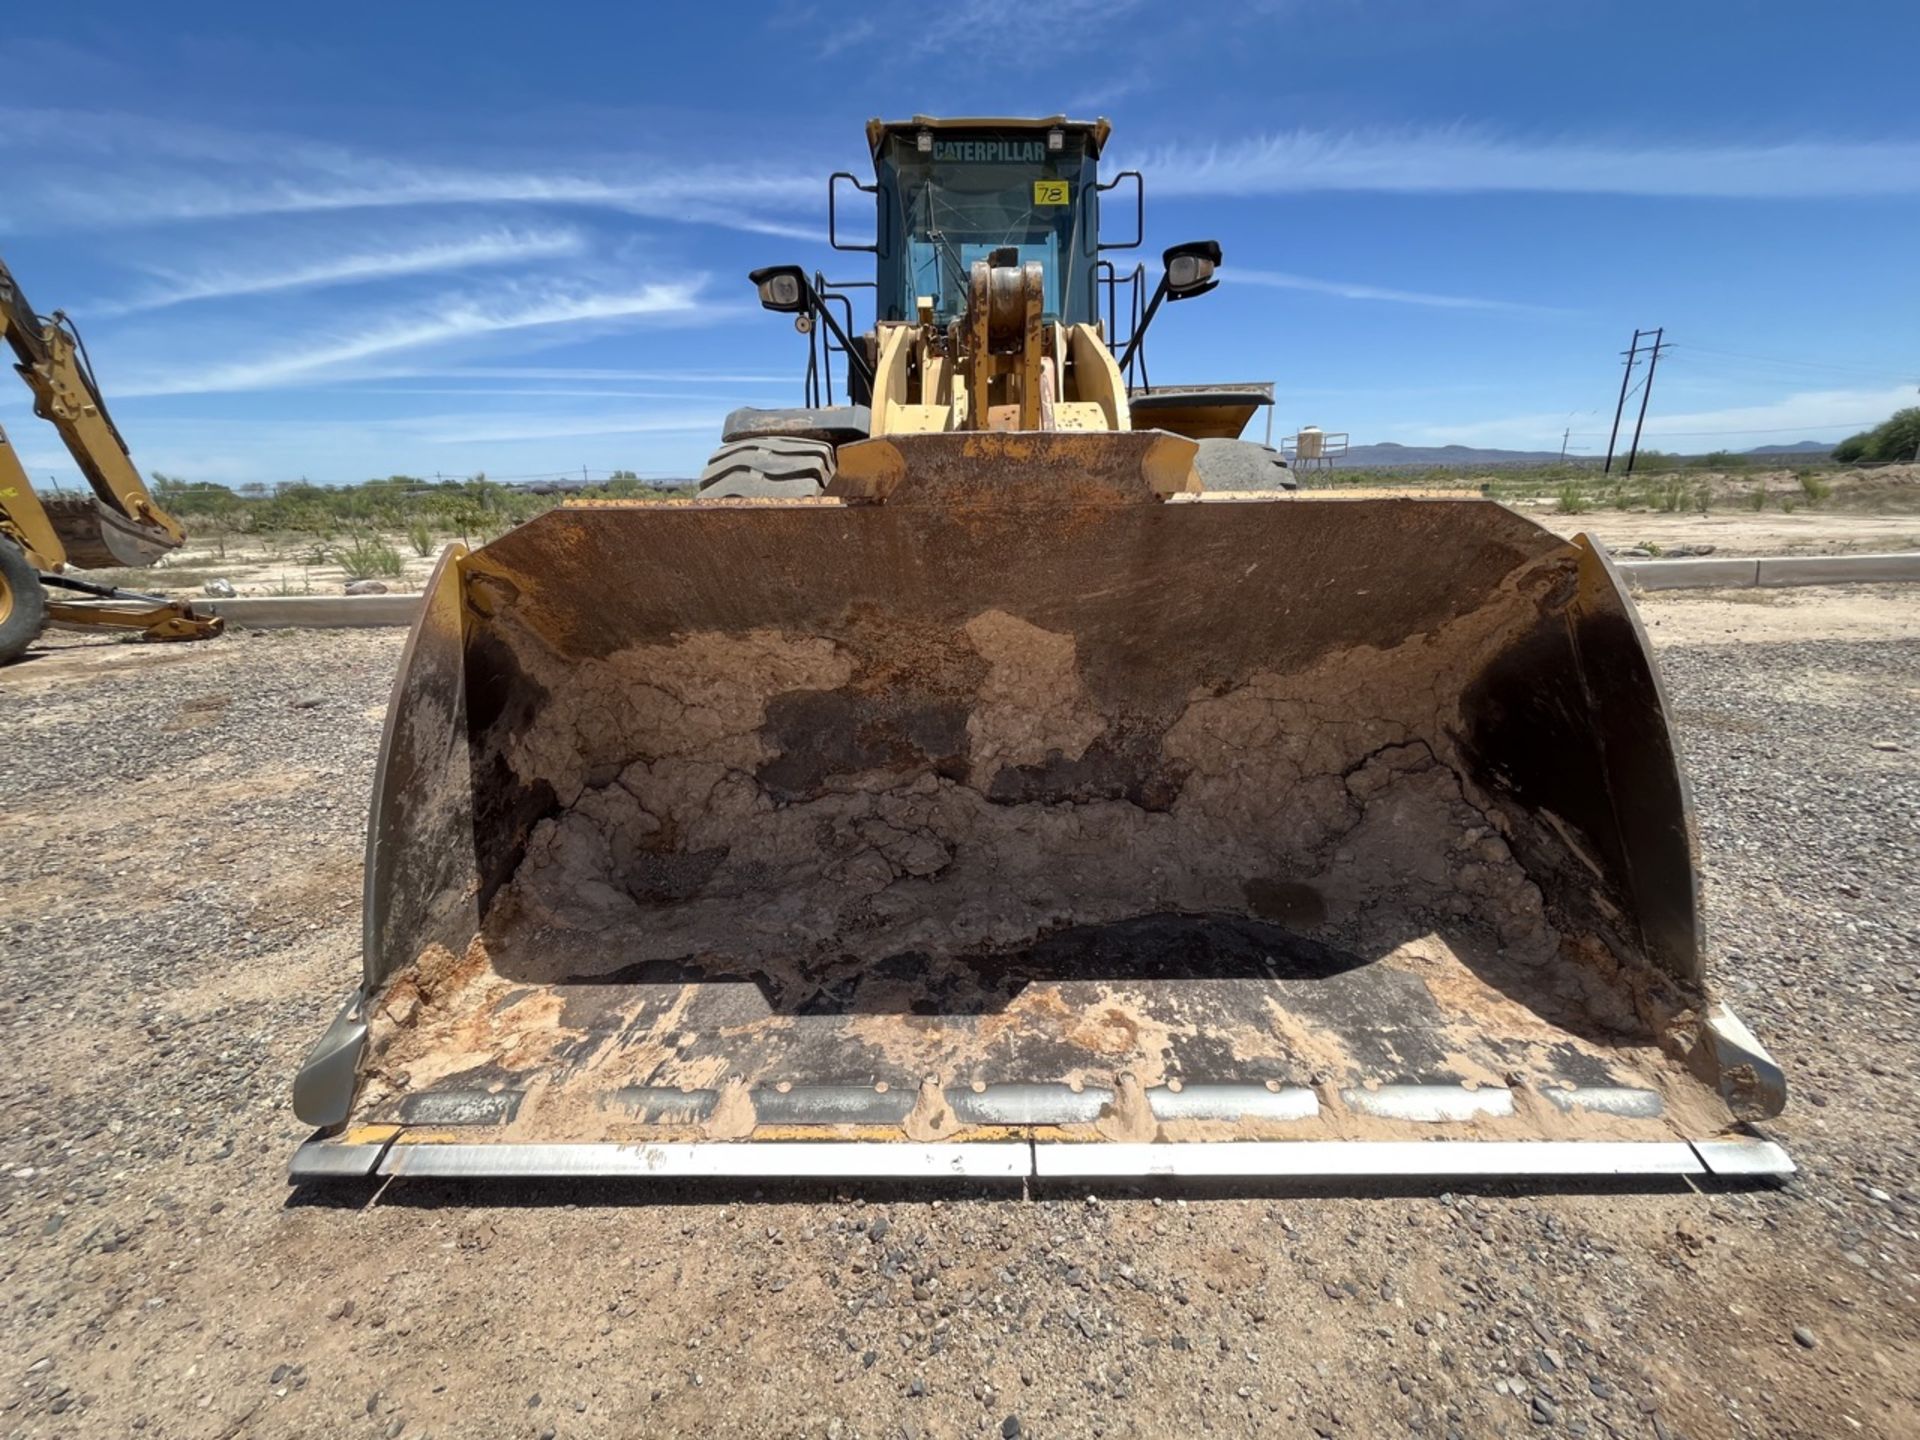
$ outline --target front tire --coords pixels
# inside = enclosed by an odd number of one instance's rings
[[[698,495],[704,499],[739,498],[764,499],[810,498],[824,493],[835,471],[835,453],[832,445],[818,441],[785,437],[766,437],[726,443],[716,450],[700,476]]]
[[[41,633],[46,623],[46,594],[35,569],[18,546],[9,540],[0,537],[0,666],[18,658]]]

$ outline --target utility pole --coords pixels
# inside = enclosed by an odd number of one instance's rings
[[[1563,430],[1563,442],[1560,454],[1560,460],[1564,465],[1570,436],[1570,425]]]
[[[1611,431],[1603,473],[1610,473],[1621,418],[1632,372],[1636,365],[1638,348],[1641,337],[1646,332],[1636,329],[1629,352],[1625,352],[1626,362],[1620,393],[1616,406],[1616,413]]]
[[[1633,470],[1658,359],[1664,348],[1662,344],[1663,326],[1654,332],[1654,342],[1649,361],[1649,372],[1642,389],[1642,398],[1625,472],[1630,476]]]

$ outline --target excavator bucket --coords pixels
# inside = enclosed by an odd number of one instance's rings
[[[1482,499],[1193,494],[1191,441],[1150,433],[913,435],[843,446],[833,492],[813,501],[624,502],[567,506],[442,563],[401,663],[380,758],[367,855],[365,976],[296,1079],[296,1111],[321,1130],[294,1156],[296,1178],[563,1175],[1055,1178],[1779,1174],[1793,1167],[1746,1126],[1784,1104],[1781,1073],[1704,985],[1690,811],[1647,642],[1604,554]]]
[[[49,522],[63,547],[67,564],[86,569],[146,567],[181,545],[182,540],[160,526],[145,523],[102,504],[90,496],[60,496],[40,501]]]

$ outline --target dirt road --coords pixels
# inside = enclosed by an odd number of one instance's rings
[[[1773,1132],[1804,1167],[1785,1188],[1727,1192],[1437,1192],[1014,1196],[967,1192],[391,1186],[377,1196],[289,1197],[283,1165],[303,1132],[287,1105],[288,1076],[356,974],[361,818],[398,632],[235,635],[205,646],[159,648],[68,638],[0,675],[0,722],[10,737],[0,902],[0,1105],[0,1433],[30,1437],[825,1435],[1245,1435],[1908,1436],[1920,1428],[1920,1121],[1914,1109],[1920,954],[1920,589],[1652,597],[1644,609],[1662,656],[1701,812],[1714,962],[1730,998],[1786,1066],[1794,1098]]]
[[[1604,512],[1564,515],[1542,510],[1531,517],[1566,537],[1585,532],[1594,536],[1615,552],[1655,547],[1663,554],[1685,546],[1713,546],[1712,553],[1726,555],[1808,555],[1905,552],[1920,545],[1920,521],[1914,515],[1801,512],[1793,514]]]

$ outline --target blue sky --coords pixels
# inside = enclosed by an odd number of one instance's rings
[[[1116,123],[1108,163],[1146,171],[1148,247],[1215,236],[1226,250],[1221,290],[1160,320],[1150,347],[1156,381],[1275,380],[1279,432],[1312,423],[1365,440],[1552,448],[1603,449],[1626,341],[1635,327],[1667,327],[1648,443],[1690,451],[1843,435],[1914,400],[1920,379],[1919,5],[1874,4],[1347,0],[1199,7],[1093,0],[902,7],[892,19],[852,5],[443,4],[115,4],[17,14],[0,108],[0,246],[33,302],[77,316],[120,425],[146,469],[229,483],[420,473],[696,472],[734,404],[798,404],[803,342],[753,303],[746,270],[788,259],[853,279],[863,258],[824,247],[826,175],[869,169],[861,126],[873,114],[1106,114]],[[19,387],[0,392],[0,419],[36,476],[76,474]]]

